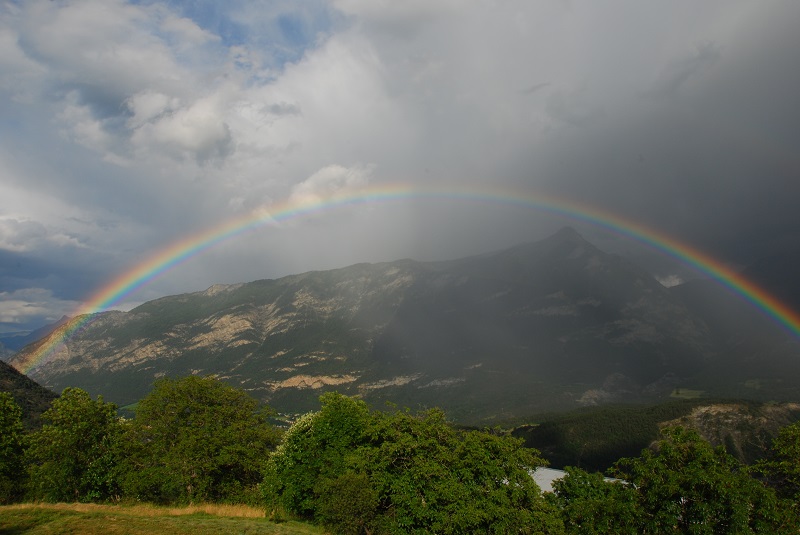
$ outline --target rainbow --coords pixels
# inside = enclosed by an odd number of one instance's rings
[[[92,320],[94,313],[108,309],[160,276],[220,243],[264,226],[319,212],[328,211],[366,203],[382,203],[404,200],[464,201],[478,203],[496,203],[509,206],[542,211],[609,230],[647,245],[690,266],[717,281],[752,304],[800,339],[800,314],[780,302],[777,298],[714,258],[665,234],[625,218],[589,205],[545,195],[534,195],[518,192],[462,187],[436,189],[400,184],[393,184],[366,188],[336,195],[323,199],[296,201],[290,200],[246,215],[231,219],[168,245],[114,279],[97,292],[73,314],[73,319],[32,351],[17,367],[24,373],[29,373],[41,365],[74,334]]]

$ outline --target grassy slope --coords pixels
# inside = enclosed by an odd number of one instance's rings
[[[63,533],[100,534],[124,534],[128,535],[162,533],[196,535],[227,534],[231,533],[283,535],[304,534],[323,534],[324,530],[308,524],[297,522],[274,523],[262,517],[264,512],[245,507],[227,507],[223,506],[193,507],[179,509],[148,506],[125,506],[82,504],[20,504],[0,507],[0,534],[6,535],[19,534],[59,534]]]

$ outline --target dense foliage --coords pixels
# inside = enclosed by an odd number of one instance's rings
[[[22,412],[9,392],[0,392],[0,504],[11,502],[19,496],[24,476],[23,466],[24,438],[24,430],[22,422]]]
[[[660,533],[676,530],[688,533],[755,533],[774,532],[779,511],[775,494],[749,475],[746,469],[721,448],[714,448],[694,431],[676,428],[666,430],[657,450],[644,450],[639,458],[621,459],[616,466],[616,474],[636,487],[643,516],[641,533]]]
[[[273,507],[284,507],[288,512],[316,519],[338,533],[380,532],[385,533],[433,532],[441,533],[506,532],[560,533],[560,520],[549,510],[528,470],[545,462],[532,450],[523,448],[519,440],[476,431],[458,431],[448,424],[440,410],[430,410],[419,414],[370,412],[363,402],[335,394],[326,394],[321,399],[323,408],[298,420],[287,433],[282,444],[270,458],[265,486],[266,497]]]
[[[604,482],[599,474],[592,475],[578,469],[569,469],[567,477],[554,485],[555,495],[549,500],[560,508],[568,533],[633,533],[650,534],[673,533],[711,534],[778,533],[796,533],[800,527],[789,502],[780,502],[774,491],[750,476],[747,469],[721,448],[714,448],[693,431],[680,428],[667,428],[654,449],[643,450],[639,457],[620,459],[612,472],[623,481]]]
[[[84,390],[68,387],[42,416],[44,423],[41,429],[31,434],[27,455],[29,463],[30,489],[33,498],[49,501],[89,501],[110,499],[118,493],[113,469],[116,464],[116,444],[121,431],[121,425],[116,415],[116,405],[102,401],[102,396],[94,401]]]
[[[267,420],[270,413],[244,392],[210,377],[189,377],[179,380],[164,379],[157,382],[152,393],[140,402],[133,420],[122,419],[117,414],[117,407],[99,397],[94,401],[86,391],[68,387],[42,416],[44,426],[24,436],[19,409],[7,393],[0,394],[0,502],[22,498],[26,491],[29,499],[48,501],[93,501],[142,500],[168,504],[206,501],[259,503],[264,461],[280,439],[280,433]]]
[[[638,455],[618,460],[610,472],[617,480],[572,467],[543,497],[529,471],[546,463],[535,449],[524,447],[521,440],[502,433],[454,428],[438,408],[420,412],[370,410],[363,401],[332,393],[321,396],[321,410],[300,417],[283,436],[266,420],[270,413],[244,392],[210,377],[189,377],[177,380],[162,379],[138,405],[133,420],[119,419],[115,406],[76,388],[67,388],[42,417],[44,424],[38,431],[25,433],[20,409],[9,395],[0,393],[0,502],[26,498],[47,501],[147,501],[168,504],[207,501],[261,504],[274,519],[297,517],[319,523],[334,533],[653,533],[800,533],[800,423],[783,428],[768,455],[749,469],[719,447],[715,448],[693,431],[677,427],[663,430],[661,439]]]
[[[558,508],[565,525],[567,533],[586,534],[590,535],[611,533],[635,535],[640,532],[639,526],[641,514],[637,504],[637,493],[635,488],[626,482],[618,481],[609,482],[599,473],[589,473],[576,467],[568,467],[564,478],[554,482],[552,494],[547,495],[547,499]]]
[[[127,427],[124,439],[125,457],[121,464],[123,490],[126,495],[149,501],[172,503],[184,503],[200,501],[247,500],[262,478],[261,466],[270,451],[278,443],[278,435],[267,419],[270,413],[259,409],[257,402],[243,391],[227,385],[211,377],[190,376],[180,380],[164,379],[158,381],[152,392],[137,405],[135,418]]]
[[[756,469],[767,476],[772,484],[776,489],[780,496],[793,500],[800,504],[800,422],[783,428],[773,442],[773,446],[769,458],[761,461],[756,465]]]

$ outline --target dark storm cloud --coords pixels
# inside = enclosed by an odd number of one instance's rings
[[[691,77],[700,75],[706,70],[712,67],[718,60],[721,54],[717,46],[713,43],[707,43],[697,46],[697,52],[690,57],[674,61],[663,67],[653,84],[653,86],[646,94],[656,97],[675,97],[680,90]]]
[[[28,254],[0,250],[0,287],[6,292],[13,292],[27,288],[50,288],[55,298],[70,301],[78,301],[83,298],[96,287],[98,277],[103,276],[103,271],[99,270],[95,271],[88,265],[70,265],[64,262],[54,263],[51,259],[43,258],[38,258]]]
[[[543,88],[544,88],[550,85],[550,83],[548,82],[541,82],[543,83],[538,83],[531,86],[521,91],[522,95],[523,94],[529,95],[537,92]]]
[[[692,56],[666,63],[641,102],[631,102],[632,113],[621,116],[606,116],[594,130],[571,132],[568,139],[545,157],[548,187],[566,196],[595,203],[669,233],[733,263],[746,263],[781,249],[800,246],[800,220],[797,216],[797,203],[800,198],[800,159],[791,147],[800,136],[800,106],[795,105],[800,94],[800,76],[793,51],[800,49],[800,37],[788,23],[759,27],[752,31],[764,38],[722,48],[710,43],[699,46]],[[797,7],[784,5],[784,16],[799,15]]]

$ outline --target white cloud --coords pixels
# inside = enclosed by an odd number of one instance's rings
[[[170,97],[160,92],[148,89],[137,93],[127,99],[126,104],[132,115],[127,122],[129,128],[135,129],[159,117],[176,109],[180,106],[180,100],[174,97]]]
[[[160,26],[161,30],[170,33],[175,41],[178,50],[185,51],[197,46],[210,42],[220,42],[220,37],[200,28],[194,21],[186,18],[173,16],[167,16]]]
[[[456,0],[441,0],[433,2],[428,0],[411,0],[400,2],[389,0],[335,0],[335,6],[347,14],[355,17],[360,21],[366,24],[379,26],[382,31],[389,29],[395,33],[400,34],[414,33],[420,25],[424,25],[433,20],[457,13],[462,6]]]
[[[0,249],[17,252],[29,251],[37,241],[41,240],[47,237],[47,232],[44,226],[40,223],[28,220],[20,220],[12,218],[0,218]]]
[[[37,0],[25,3],[20,35],[23,46],[29,55],[50,69],[57,81],[77,83],[84,87],[88,93],[97,92],[113,98],[120,102],[131,89],[142,89],[150,87],[175,87],[183,77],[193,77],[190,72],[182,68],[168,45],[154,31],[159,19],[157,6],[137,6],[118,0],[83,0],[66,4]]]
[[[149,152],[165,151],[173,154],[179,158],[190,158],[202,163],[226,157],[231,150],[232,138],[230,128],[225,120],[226,110],[220,94],[198,99],[187,106],[172,110],[166,108],[169,103],[165,98],[159,103],[157,98],[150,98],[148,103],[139,101],[139,108],[146,107],[146,111],[152,114],[160,103],[163,107],[155,115],[151,115],[151,120],[139,126],[132,135],[130,142],[139,149],[146,148],[148,152],[140,152],[141,157],[146,157]]]
[[[304,181],[294,186],[290,198],[291,202],[307,204],[316,203],[366,187],[369,182],[370,176],[374,169],[373,166],[359,164],[349,167],[334,164],[324,167],[313,174]]]
[[[678,275],[674,274],[670,274],[665,276],[655,276],[656,280],[663,286],[668,288],[682,284],[686,281]]]
[[[23,325],[35,318],[50,322],[56,321],[64,315],[69,315],[78,307],[79,303],[74,301],[66,301],[55,298],[49,289],[41,288],[27,288],[11,292],[0,292],[0,323],[18,324]]]
[[[64,228],[48,227],[37,221],[26,219],[18,219],[0,216],[0,249],[16,252],[26,252],[40,250],[44,248],[58,248],[63,247],[84,248],[88,247],[77,235]]]
[[[57,118],[63,126],[63,134],[69,139],[85,147],[96,151],[102,154],[107,152],[112,144],[113,138],[106,130],[102,120],[96,118],[89,106],[80,103],[80,98],[76,91],[70,91],[63,102],[63,106]]]
[[[0,90],[8,92],[13,100],[19,102],[32,102],[39,91],[37,85],[46,73],[46,69],[26,55],[20,46],[18,32],[19,8],[10,2],[6,2],[0,8]]]

